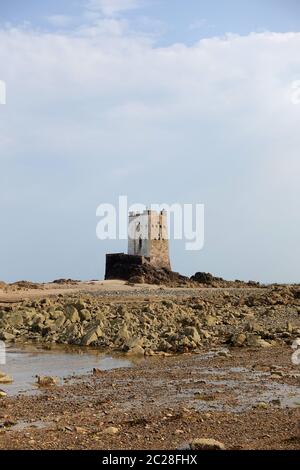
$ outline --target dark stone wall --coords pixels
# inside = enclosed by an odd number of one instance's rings
[[[142,256],[134,255],[129,255],[122,253],[118,253],[114,254],[106,254],[106,259],[105,280],[113,279],[128,280],[131,276],[137,266],[142,266],[146,262],[146,258]]]
[[[135,283],[144,283],[151,284],[176,286],[179,285],[185,285],[189,282],[189,278],[173,272],[165,267],[154,266],[151,260],[147,257],[135,255],[129,255],[122,253],[115,254],[106,254],[106,263],[105,280],[112,280],[116,279],[123,280]]]

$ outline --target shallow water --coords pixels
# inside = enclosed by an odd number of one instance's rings
[[[36,375],[41,375],[54,376],[59,378],[61,383],[63,383],[63,378],[87,373],[92,371],[93,367],[103,370],[108,370],[125,367],[131,367],[131,362],[124,358],[116,356],[115,357],[109,356],[96,350],[70,346],[55,346],[47,349],[31,345],[25,345],[21,347],[12,347],[7,349],[6,354],[6,364],[0,366],[1,370],[13,378],[13,384],[0,384],[0,388],[10,395],[15,395],[19,393],[36,393],[40,390],[36,384]]]
[[[167,405],[171,402],[180,402],[188,400],[191,406],[200,411],[217,411],[241,412],[251,409],[261,402],[265,402],[272,406],[289,407],[299,407],[300,401],[300,392],[299,387],[270,379],[270,374],[245,367],[219,367],[207,366],[206,362],[208,358],[214,357],[219,351],[211,351],[198,356],[191,374],[179,379],[166,379],[158,377],[152,381],[152,386],[157,385],[157,393],[156,400]],[[7,350],[7,362],[5,366],[0,366],[2,371],[13,377],[14,383],[7,385],[0,385],[0,388],[10,395],[15,395],[19,393],[35,394],[42,390],[36,386],[36,375],[46,375],[58,377],[62,385],[65,379],[91,372],[94,367],[103,370],[107,370],[134,366],[137,359],[133,358],[129,361],[125,356],[110,356],[95,349],[61,345],[50,346],[46,349],[41,346],[24,345],[20,347],[12,347]],[[138,397],[133,401],[139,402],[142,397]],[[147,395],[147,388],[145,384],[145,392]],[[131,401],[128,406],[133,406]]]
[[[209,411],[216,410],[220,411],[241,412],[246,411],[254,407],[259,403],[264,402],[273,406],[278,406],[282,408],[288,408],[299,407],[300,401],[300,391],[298,386],[281,383],[280,381],[272,380],[268,374],[260,371],[254,371],[245,367],[232,367],[215,369],[210,367],[203,371],[203,376],[206,385],[203,395],[208,391],[208,395],[215,396],[212,400],[199,399],[193,400],[196,409],[203,411]],[[185,391],[185,394],[193,395],[193,389],[189,392]]]

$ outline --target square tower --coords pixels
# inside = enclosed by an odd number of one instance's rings
[[[146,210],[141,213],[129,213],[128,236],[128,255],[142,256],[148,259],[149,262],[156,267],[164,267],[171,270],[169,254],[169,246],[167,220],[167,215],[166,211],[157,212],[150,210]]]

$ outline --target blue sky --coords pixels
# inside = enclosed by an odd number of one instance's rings
[[[146,0],[138,2],[130,2],[134,7],[115,12],[113,16],[125,16],[137,27],[142,27],[143,29],[156,30],[163,33],[157,42],[162,45],[171,44],[175,42],[182,42],[190,45],[201,37],[207,37],[229,33],[246,34],[250,32],[259,32],[267,30],[277,32],[299,31],[300,23],[300,5],[298,0],[215,0],[208,1],[203,0]],[[72,17],[74,22],[69,24],[69,29],[74,24],[82,22],[84,13],[89,5],[89,0],[46,0],[42,2],[38,0],[12,0],[2,2],[1,9],[1,17],[2,23],[7,21],[18,25],[26,20],[37,27],[53,30],[58,29],[54,23],[49,22],[49,18],[57,16]],[[126,4],[126,0],[118,0],[117,5]],[[115,0],[111,0],[112,5]]]
[[[0,254],[0,279],[11,281],[23,278],[42,281],[60,277],[89,279],[103,277],[105,252],[127,250],[125,241],[99,241],[96,237],[96,207],[103,202],[116,203],[119,195],[128,194],[129,203],[205,203],[205,248],[197,253],[184,251],[184,243],[176,241],[171,242],[171,256],[174,269],[187,274],[205,270],[232,279],[299,282],[299,181],[300,108],[290,96],[300,79],[300,3],[294,0],[236,1],[122,0],[12,1],[1,2],[0,39],[0,78],[7,84],[7,105],[0,105],[0,159],[2,171],[0,190],[1,235]]]

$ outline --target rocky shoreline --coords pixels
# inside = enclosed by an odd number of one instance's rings
[[[60,280],[55,283],[40,285],[24,283],[0,288],[0,337],[10,350],[26,345],[42,350],[61,349],[55,344],[76,345],[81,354],[95,348],[105,354],[122,353],[129,365],[111,370],[102,370],[91,363],[90,372],[83,374],[71,372],[56,382],[56,377],[40,376],[34,366],[30,372],[38,391],[33,394],[19,393],[15,396],[9,392],[10,383],[14,377],[4,365],[0,383],[5,390],[0,390],[0,449],[178,449],[185,445],[224,449],[299,449],[299,366],[292,362],[292,344],[300,335],[300,286],[220,286],[176,287],[141,285],[132,286],[125,282],[81,282]]]
[[[143,289],[129,293],[109,292],[88,293],[84,292],[61,294],[6,304],[0,300],[0,339],[6,342],[28,342],[71,344],[96,347],[105,350],[119,351],[134,355],[147,355],[181,353],[190,351],[197,352],[202,348],[220,345],[245,346],[265,348],[285,344],[291,344],[294,339],[300,336],[300,288],[296,286],[270,286],[263,288],[236,288],[184,289]]]
[[[156,449],[181,449],[197,445],[201,448],[234,450],[243,449],[299,449],[300,442],[299,427],[299,367],[291,363],[291,347],[281,346],[269,349],[259,348],[230,348],[230,355],[219,355],[219,348],[202,351],[198,354],[180,354],[167,357],[147,357],[132,361],[132,367],[109,370],[94,370],[82,375],[66,377],[60,384],[42,388],[33,395],[21,394],[0,398],[0,449]]]

